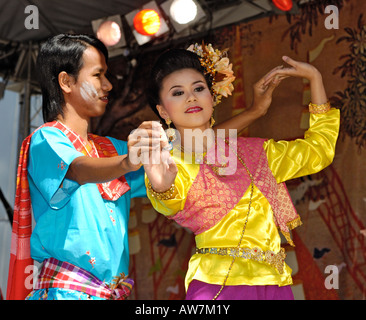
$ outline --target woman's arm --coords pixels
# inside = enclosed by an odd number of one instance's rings
[[[280,182],[321,171],[333,161],[336,143],[338,137],[340,118],[338,109],[329,109],[327,97],[320,72],[310,64],[296,61],[286,56],[282,59],[291,66],[274,71],[275,76],[283,79],[291,76],[309,79],[311,92],[311,102],[316,105],[315,110],[311,110],[310,123],[310,128],[306,131],[303,139],[299,139],[292,141],[277,141],[270,140],[264,143],[264,147],[266,151],[269,165],[277,181]]]
[[[326,114],[311,114],[310,119],[310,127],[305,133],[304,138],[290,141],[281,140],[279,141],[269,140],[264,143],[264,148],[266,152],[269,166],[278,183],[303,176],[313,174],[322,170],[332,163],[335,153],[336,144],[338,136],[340,119],[340,113],[338,109],[331,108]]]

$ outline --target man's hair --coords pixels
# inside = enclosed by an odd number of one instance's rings
[[[108,52],[104,44],[94,36],[86,35],[78,35],[60,34],[49,39],[42,45],[37,60],[38,78],[42,92],[42,106],[43,120],[47,122],[55,120],[59,114],[63,115],[63,109],[65,102],[62,90],[59,84],[58,79],[59,73],[63,71],[74,77],[76,82],[80,71],[83,66],[83,54],[86,49],[91,46],[97,48],[105,57],[107,63],[108,59]]]

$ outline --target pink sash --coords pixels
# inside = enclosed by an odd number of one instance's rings
[[[199,172],[188,193],[184,209],[171,218],[181,225],[188,228],[193,231],[196,235],[208,230],[215,225],[231,211],[243,196],[250,184],[250,178],[245,168],[236,157],[237,161],[237,168],[234,173],[226,176],[219,176],[214,173],[211,166],[207,164],[201,164]],[[254,179],[254,183],[266,198],[270,204],[272,208],[276,225],[285,236],[290,245],[294,245],[290,237],[289,230],[301,224],[300,219],[292,202],[284,182],[278,185],[269,167],[266,153],[263,147],[264,139],[256,138],[238,138],[237,145],[237,153],[245,162]],[[226,154],[229,154],[227,144],[221,144],[226,146]]]

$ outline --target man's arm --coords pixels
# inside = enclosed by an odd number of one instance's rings
[[[128,148],[128,154],[107,158],[94,158],[86,156],[77,157],[72,162],[69,167],[66,177],[71,180],[75,181],[82,185],[86,183],[101,183],[113,180],[122,176],[129,172],[138,170],[142,165],[140,155],[145,152],[151,153],[152,151],[161,146],[160,141],[160,129],[161,125],[156,123],[154,124],[150,121],[140,125],[136,131],[129,135],[127,144]]]

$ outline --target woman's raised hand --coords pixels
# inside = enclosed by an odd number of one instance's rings
[[[273,82],[281,81],[288,77],[296,77],[303,78],[307,79],[310,83],[311,97],[311,102],[317,104],[323,104],[327,102],[327,97],[324,86],[321,74],[315,67],[308,63],[304,62],[297,61],[292,59],[287,56],[283,56],[282,59],[290,66],[281,68],[276,68],[266,75],[263,84],[265,86],[269,86]]]
[[[274,69],[266,75],[264,81],[264,85],[269,85],[273,81],[280,81],[286,78],[291,76],[295,77],[299,77],[307,79],[311,82],[312,81],[321,78],[320,72],[313,66],[308,63],[294,60],[287,56],[283,56],[281,59],[289,65],[288,67],[276,68]]]

